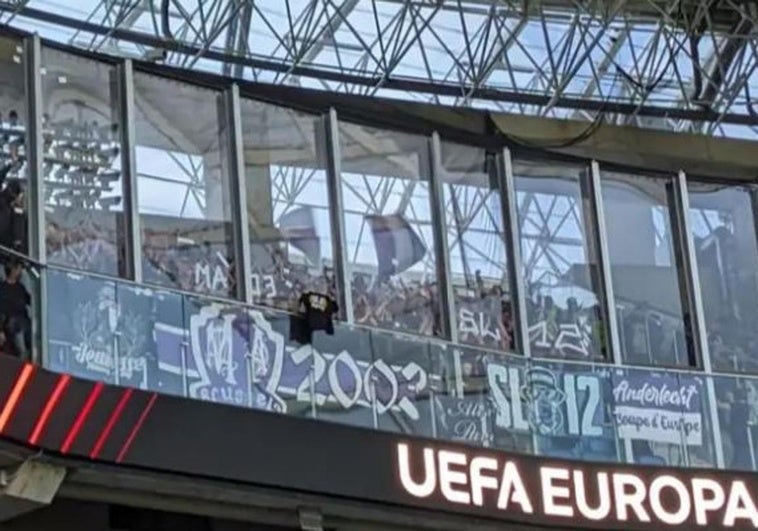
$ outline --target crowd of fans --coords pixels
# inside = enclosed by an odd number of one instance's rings
[[[375,276],[355,272],[351,288],[355,323],[428,336],[440,334],[440,320],[437,283],[428,281],[403,279],[399,274],[379,283]],[[587,360],[602,359],[605,354],[605,332],[598,303],[583,308],[575,297],[568,297],[562,305],[556,304],[552,296],[538,293],[527,300],[527,317],[533,354],[546,357]],[[218,290],[219,271],[223,276],[221,295],[234,293],[234,264],[226,253],[210,245],[186,247],[156,244],[144,248],[145,280],[162,283],[169,279],[172,286],[187,291],[210,293]],[[498,350],[512,351],[514,347],[514,315],[509,294],[499,284],[485,285],[478,273],[469,285],[454,288],[454,301],[457,312],[459,338],[463,343]],[[293,310],[302,292],[317,291],[336,297],[333,271],[329,267],[321,270],[289,261],[281,248],[272,245],[268,250],[267,266],[252,267],[254,303],[283,310]],[[647,365],[656,364],[680,365],[686,356],[681,326],[642,304],[630,310],[620,309],[621,338],[626,360]]]
[[[226,244],[214,245],[208,242],[199,244],[193,243],[183,244],[176,234],[161,234],[149,232],[143,235],[142,255],[143,261],[143,278],[148,282],[186,291],[225,297],[234,296],[236,287],[234,260],[229,257],[230,253]]]
[[[3,268],[4,277],[0,286],[0,352],[20,357],[28,358],[32,347],[32,324],[28,313],[31,305],[31,297],[22,280],[25,269],[21,261],[14,259],[6,259]]]
[[[735,234],[735,221],[730,213],[719,212],[716,220],[712,214],[708,231],[695,241],[705,311],[709,345],[713,369],[721,371],[758,373],[758,313],[756,309],[758,298],[758,278],[755,271],[755,237],[753,231],[743,227],[739,233]],[[752,213],[746,211],[746,206],[734,205],[734,212],[742,219],[748,216],[752,227]]]
[[[438,305],[438,292],[436,282],[405,281],[399,276],[392,277],[387,283],[372,282],[372,277],[362,274],[353,275],[352,292],[355,321],[362,324],[430,336],[440,333],[440,323]]]
[[[31,349],[31,338],[32,332],[31,321],[28,313],[31,297],[23,282],[25,268],[23,262],[16,258],[16,254],[26,254],[28,250],[27,226],[28,220],[26,207],[25,178],[27,166],[24,144],[25,138],[25,129],[16,111],[12,109],[6,117],[0,115],[0,197],[0,246],[13,252],[0,254],[0,262],[2,266],[0,276],[0,351],[10,355],[28,357]]]
[[[729,314],[709,322],[708,337],[713,370],[758,373],[758,332],[753,323],[748,323]]]
[[[566,359],[597,359],[603,357],[603,333],[600,306],[596,304],[584,309],[575,297],[567,297],[564,308],[556,304],[552,296],[539,294],[527,300],[527,319],[532,350],[534,355]]]

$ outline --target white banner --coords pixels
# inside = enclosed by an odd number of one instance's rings
[[[614,411],[619,437],[625,439],[633,439],[674,444],[685,444],[693,446],[699,446],[703,444],[702,435],[702,415],[698,413],[673,411],[665,409],[647,408],[628,406],[616,406]]]

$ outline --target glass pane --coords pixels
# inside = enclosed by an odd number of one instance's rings
[[[437,438],[478,446],[491,447],[495,441],[495,416],[487,373],[487,363],[492,354],[480,352],[472,348],[461,349],[453,348],[443,349],[438,346],[432,350],[432,375],[431,388],[434,394],[435,431]]]
[[[709,385],[714,378],[709,376],[681,374],[679,380],[680,388],[691,389],[695,391],[695,396],[690,404],[684,404],[683,410],[684,422],[682,430],[687,435],[691,433],[695,435],[686,444],[688,463],[689,467],[702,468],[715,468],[717,464],[717,450],[714,437],[716,429],[711,414],[711,404],[713,399],[717,410],[718,404],[710,391]],[[698,428],[702,433],[702,437],[698,439],[697,434]],[[697,421],[701,421],[699,427]]]
[[[756,237],[755,196],[757,190],[751,187],[731,186],[692,182],[688,184],[690,202],[690,213],[699,273],[702,297],[710,348],[712,367],[717,370],[747,372],[758,372],[758,250]]]
[[[0,123],[0,186],[2,186],[2,203],[5,211],[0,218],[0,245],[11,248],[24,254],[28,253],[28,196],[25,192],[28,172],[28,166],[26,156],[26,140],[27,116],[24,48],[22,42],[0,36]]]
[[[610,366],[605,365],[575,364],[533,361],[524,375],[523,395],[529,411],[538,454],[560,458],[590,461],[623,461],[623,448],[618,437],[612,410],[612,391]]]
[[[521,356],[485,354],[471,350],[465,350],[461,352],[460,364],[465,390],[476,385],[483,386],[483,392],[487,394],[492,407],[493,446],[504,450],[527,453],[531,453],[536,449],[537,409],[538,404],[530,399],[527,360]]]
[[[119,308],[117,303],[115,282],[51,269],[47,272],[48,367],[56,371],[65,372],[84,378],[112,383],[118,383],[118,377],[115,370],[118,364],[116,341],[119,319]]]
[[[186,375],[188,348],[182,295],[126,284],[117,284],[116,289],[119,311],[119,335],[118,339],[122,364],[137,366],[143,365],[147,367],[147,388],[163,393],[181,396],[186,396]]]
[[[447,239],[455,306],[460,340],[465,343],[512,351],[514,345],[511,297],[500,194],[496,185],[495,158],[481,149],[448,143],[441,143],[443,173],[441,177],[447,222]]]
[[[317,352],[318,346],[302,345],[290,340],[291,334],[290,328],[293,323],[289,315],[282,312],[262,312],[258,310],[248,309],[250,319],[250,358],[254,408],[303,417],[313,417],[315,405],[314,397],[323,391],[323,383],[319,386],[319,380],[325,381],[325,372],[326,360]],[[322,334],[316,333],[316,343]]]
[[[342,159],[342,188],[347,257],[356,322],[427,335],[438,333],[437,291],[430,205],[428,143],[425,137],[375,129],[346,123],[340,123],[340,140]]]
[[[433,424],[430,395],[430,346],[428,342],[382,332],[371,332],[371,350],[373,354],[373,361],[370,367],[369,394],[374,397],[379,429],[406,434],[431,437],[433,433]]]
[[[47,271],[48,368],[90,379],[132,387],[155,390],[166,394],[185,395],[185,364],[183,357],[186,350],[184,318],[182,311],[182,298],[179,294],[157,291],[53,269]]]
[[[44,171],[47,255],[49,262],[116,276],[124,271],[122,182],[120,151],[120,119],[115,67],[48,48],[42,48],[42,90],[44,134]]]
[[[514,169],[523,271],[527,293],[527,313],[530,343],[533,355],[538,356],[583,359],[602,359],[605,355],[602,315],[598,299],[597,262],[589,244],[588,228],[584,218],[584,203],[580,180],[586,171],[584,167],[552,163],[514,161]]]
[[[136,144],[136,170],[138,174],[138,198],[143,258],[143,275],[146,282],[221,296],[230,296],[235,293],[232,219],[230,204],[229,170],[225,154],[227,133],[222,111],[223,103],[221,95],[211,90],[135,72]]]
[[[310,290],[325,292],[330,288],[327,279],[331,277],[332,252],[331,231],[325,163],[317,137],[320,118],[283,108],[250,100],[242,100],[241,104],[247,190],[248,223],[249,227],[253,292],[256,303],[288,310],[297,300],[302,292]]]
[[[603,172],[602,191],[613,288],[616,300],[622,356],[626,362],[650,365],[679,366],[694,365],[694,356],[685,335],[682,304],[669,208],[667,180],[608,172]]]
[[[712,463],[711,433],[706,419],[709,413],[706,395],[707,390],[702,378],[693,375],[637,369],[614,369],[612,377],[614,414],[619,437],[625,444],[635,463],[666,466],[701,466]]]
[[[302,346],[301,349],[310,349],[312,364],[313,385],[318,419],[375,429],[377,423],[376,417],[378,413],[374,396],[383,394],[384,386],[371,379],[375,371],[374,359],[372,355],[372,331],[357,327],[340,326],[335,329],[335,335],[315,334],[312,347]],[[396,405],[394,400],[387,403],[388,407]]]
[[[758,456],[758,380],[750,378],[722,377],[713,377],[714,383],[726,468],[736,470],[757,470]]]

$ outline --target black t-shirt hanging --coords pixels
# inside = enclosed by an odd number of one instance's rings
[[[302,294],[299,300],[299,312],[297,316],[291,320],[290,335],[290,339],[294,340],[302,344],[310,344],[312,340],[312,335],[314,331],[322,330],[329,335],[334,335],[333,315],[338,312],[338,306],[332,298],[325,294],[313,292],[307,292]]]

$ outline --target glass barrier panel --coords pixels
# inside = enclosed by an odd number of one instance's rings
[[[45,271],[37,265],[22,260],[21,284],[30,296],[30,303],[22,314],[27,317],[23,320],[20,337],[24,342],[16,350],[24,357],[38,363],[42,360],[44,350],[42,346],[42,323],[44,318],[43,291],[41,278]],[[10,333],[2,335],[12,337],[14,344],[19,345],[17,339],[19,335],[11,328]],[[9,344],[8,352],[13,351]],[[5,297],[0,295],[0,299]]]
[[[247,184],[247,214],[245,218],[249,228],[251,275],[254,303],[285,310],[306,290],[324,291],[331,288],[332,248],[329,203],[326,181],[326,159],[321,153],[323,145],[319,139],[321,117],[298,112],[290,109],[243,98],[240,102],[243,146],[246,154],[244,161],[244,178]]]
[[[340,121],[339,136],[341,151],[341,185],[348,271],[357,324],[430,336],[439,334],[437,307],[438,303],[434,245],[431,218],[429,140],[423,136],[384,130]]]
[[[624,453],[620,445],[612,411],[613,398],[610,374],[611,368],[607,365],[548,362],[532,360],[525,372],[521,394],[533,431],[537,454],[560,458],[593,461],[622,461]]]
[[[311,346],[302,345],[295,340],[300,337],[299,321],[295,320],[293,315],[280,312],[267,311],[251,308],[244,308],[248,315],[249,358],[249,372],[252,383],[253,403],[255,408],[302,417],[314,417],[314,409]]]
[[[715,376],[713,380],[724,455],[725,467],[734,470],[758,470],[758,379],[751,378],[725,377]]]
[[[319,330],[307,338],[292,315],[112,281],[55,269],[47,270],[48,368],[83,378],[238,406],[412,435],[425,436],[513,452],[530,453],[568,459],[635,463],[650,465],[712,468],[717,464],[711,409],[717,409],[727,468],[755,470],[758,409],[758,379],[713,377],[714,397],[709,396],[710,382],[701,374],[550,360],[535,360],[482,349],[408,337],[395,333],[338,325],[333,336]],[[27,356],[30,331],[20,328],[11,343],[1,329],[0,346]],[[37,276],[31,268],[10,272],[28,293],[34,289]],[[7,295],[0,295],[1,308],[14,307]],[[33,297],[22,297],[22,305],[29,313]]]
[[[183,306],[183,298],[180,294],[137,286],[132,284],[120,283],[115,286],[118,305],[118,348],[121,384],[151,389],[161,393],[182,396],[187,396],[186,368],[187,364],[187,345]]]
[[[476,348],[445,348],[441,345],[434,345],[431,350],[432,382],[436,438],[480,446],[488,447],[493,446],[495,426],[495,416],[487,373],[487,356],[493,354],[483,354]]]
[[[612,375],[614,414],[619,437],[624,443],[632,462],[639,464],[682,467],[690,465],[691,459],[690,454],[707,455],[712,453],[708,448],[710,436],[706,432],[706,418],[709,414],[706,397],[707,387],[701,377],[695,374],[674,373],[641,369],[619,368],[614,370]],[[696,457],[695,462],[701,461]]]
[[[119,310],[116,297],[116,284],[112,281],[51,269],[47,273],[47,305],[46,309],[48,332],[48,367],[55,371],[68,373],[83,378],[117,384],[119,380],[116,370],[117,364],[117,333],[119,322]]]
[[[718,461],[717,457],[718,449],[715,443],[715,436],[716,428],[713,423],[711,402],[714,398],[711,393],[712,377],[696,373],[691,374],[679,373],[679,387],[684,390],[684,400],[682,405],[683,415],[683,421],[681,429],[687,455],[687,466],[697,468],[716,468]],[[692,397],[688,403],[687,399],[691,389]]]
[[[758,250],[755,219],[756,187],[689,181],[688,186],[690,205],[690,215],[704,311],[707,327],[712,366],[717,371],[758,373],[758,358],[754,354],[758,345],[758,277],[755,272],[758,268]]]
[[[371,330],[370,334],[372,359],[367,380],[370,396],[372,396],[378,422],[377,427],[381,430],[430,437],[434,436],[434,422],[430,394],[430,342]]]
[[[159,291],[50,268],[47,272],[47,300],[48,347],[46,364],[50,369],[93,380],[142,389],[151,389],[165,394],[186,395],[186,384],[184,374],[185,330],[181,295]]]
[[[312,345],[303,345],[291,356],[307,356],[311,360],[314,395],[318,419],[371,428],[377,428],[377,418],[376,383],[372,376],[375,370],[375,361],[373,356],[371,332],[365,329],[339,325],[331,337],[323,332],[314,332]]]
[[[196,297],[184,296],[184,319],[185,331],[188,343],[186,369],[188,394],[190,398],[249,408],[252,404],[252,383],[249,369],[250,335],[250,316],[246,308],[238,305],[225,304]]]
[[[527,405],[523,399],[523,378],[527,361],[521,357],[496,353],[471,347],[456,347],[446,355],[442,380],[445,393],[435,397],[438,437],[461,441],[468,441],[509,451],[531,453],[533,448],[532,431]]]
[[[505,243],[505,224],[502,218],[501,196],[497,186],[495,156],[482,149],[442,141],[440,177],[447,223],[447,239],[454,310],[457,315],[458,336],[461,342],[493,349],[512,350],[514,346],[512,299],[508,277],[509,264]]]
[[[144,282],[208,295],[233,297],[236,292],[236,270],[233,249],[233,239],[230,174],[226,153],[227,129],[222,94],[212,90],[136,71],[134,75],[135,99],[135,144],[139,219],[141,235]],[[173,125],[168,131],[164,126],[167,122]]]

